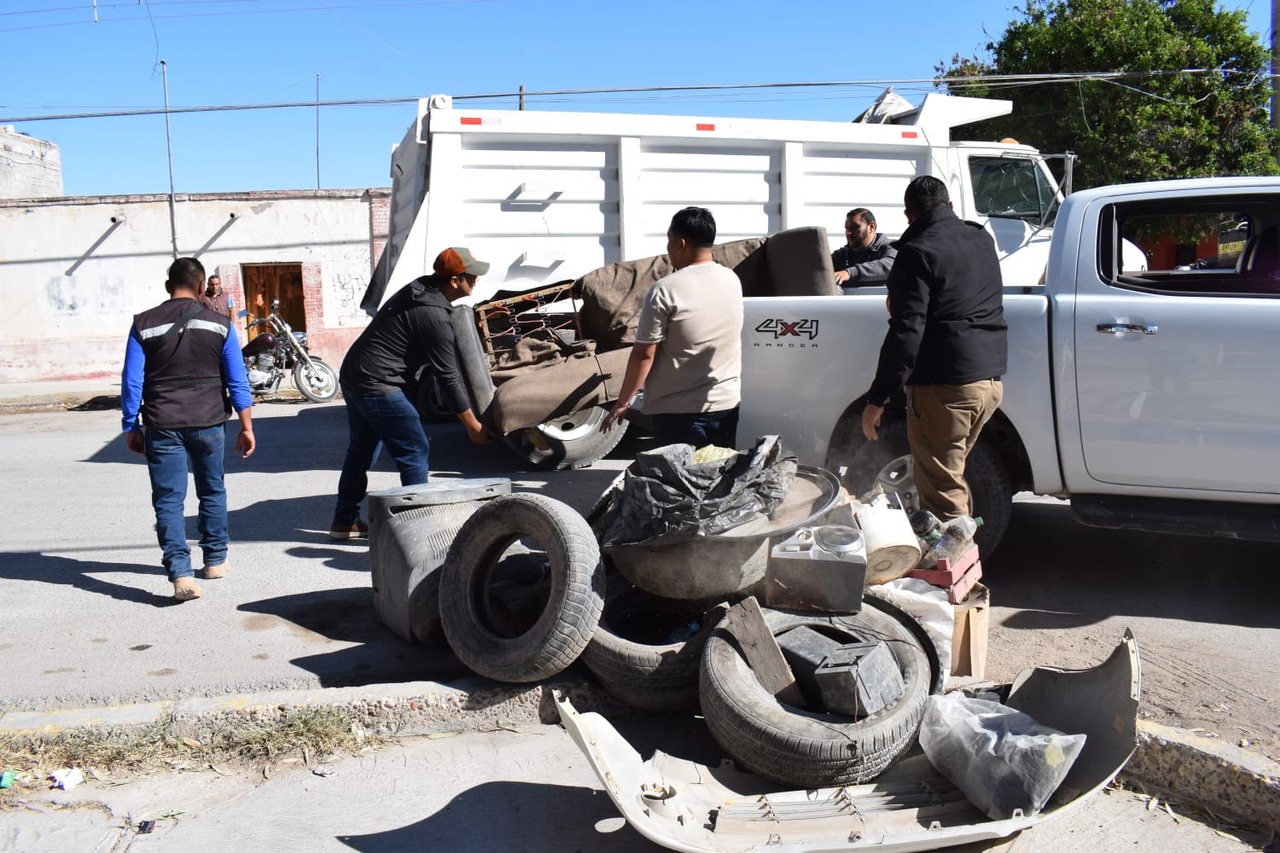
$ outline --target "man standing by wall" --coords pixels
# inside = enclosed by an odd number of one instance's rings
[[[188,471],[193,475],[199,503],[198,526],[206,579],[222,578],[227,572],[228,523],[224,477],[225,426],[228,394],[241,422],[236,449],[246,459],[255,449],[251,412],[252,401],[236,336],[227,317],[208,308],[200,302],[205,284],[204,267],[194,258],[178,258],[170,265],[166,287],[172,299],[136,316],[128,338],[122,380],[123,426],[127,449],[146,456],[162,560],[179,602],[198,598],[203,593],[195,581],[185,531],[184,508]]]
[[[897,251],[887,237],[878,233],[876,219],[867,208],[855,208],[847,214],[845,222],[846,244],[831,254],[836,283],[850,293],[853,288],[884,285],[892,268]]]
[[[741,285],[736,273],[714,262],[711,251],[717,234],[713,215],[705,208],[687,207],[676,213],[668,230],[667,254],[676,272],[654,283],[645,298],[619,397],[603,425],[608,430],[625,415],[636,392],[644,386],[643,413],[652,417],[656,437],[663,444],[686,443],[698,448],[710,444],[734,449],[739,415],[743,307]]]
[[[429,442],[414,404],[404,391],[422,369],[435,377],[445,402],[453,407],[473,443],[484,444],[492,437],[476,416],[458,367],[450,304],[472,293],[478,277],[488,272],[489,264],[475,259],[467,248],[455,247],[441,252],[434,262],[434,273],[411,282],[391,297],[348,351],[341,368],[340,381],[348,419],[349,443],[341,473],[330,537],[337,540],[367,537],[367,525],[359,517],[359,505],[368,490],[368,472],[379,444],[384,444],[399,470],[402,486],[428,483]]]
[[[206,287],[201,302],[207,307],[230,318],[232,312],[228,299],[222,288],[220,277],[215,274],[208,277]]]
[[[944,520],[971,513],[970,493],[964,478],[965,462],[981,430],[1003,400],[1001,378],[1007,365],[1007,329],[1003,314],[1001,273],[993,239],[979,224],[961,221],[952,210],[945,183],[931,176],[921,176],[910,182],[903,199],[909,226],[896,244],[897,257],[888,279],[889,326],[862,419],[863,433],[868,440],[876,440],[885,405],[905,384],[907,388],[907,424],[916,484],[922,506]]]

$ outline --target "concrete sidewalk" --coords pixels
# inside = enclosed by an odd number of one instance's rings
[[[55,406],[63,405],[72,407],[98,397],[118,397],[122,392],[119,377],[112,379],[82,380],[26,383],[0,383],[0,408]]]
[[[0,822],[0,848],[29,851],[215,851],[229,848],[286,851],[509,851],[608,850],[612,853],[651,853],[660,849],[625,824],[584,758],[561,727],[537,722],[541,688],[512,689],[510,698],[485,706],[485,712],[437,719],[424,727],[411,724],[398,743],[320,762],[293,758],[250,768],[192,764],[189,770],[96,778],[70,791],[23,792],[23,802]],[[1179,804],[1113,787],[1012,840],[956,849],[963,853],[990,850],[1048,853],[1145,849],[1176,853],[1236,853],[1268,844],[1265,835],[1214,822]],[[333,701],[383,709],[383,721],[412,721],[412,701],[437,709],[458,707],[459,692],[421,684],[210,700],[205,709],[278,708],[281,701]],[[644,754],[656,747],[675,755],[714,765],[718,758],[701,722],[691,717],[656,716],[619,719],[614,724]],[[157,821],[151,834],[136,832],[143,819]],[[576,702],[589,703],[588,688],[580,686]],[[72,718],[62,713],[45,720],[51,726]],[[97,711],[100,722],[115,715]]]
[[[567,693],[579,710],[597,710],[610,716],[627,715],[627,711],[590,681],[572,672],[539,685],[504,685],[473,677],[446,686],[432,681],[307,690],[292,690],[92,708],[6,713],[0,720],[0,733],[52,734],[83,727],[106,729],[143,727],[172,718],[178,735],[206,743],[210,734],[232,721],[247,719],[270,721],[308,707],[338,708],[368,732],[402,737],[425,736],[556,723],[558,719],[551,695],[553,688]],[[1122,777],[1247,826],[1280,833],[1280,766],[1222,741],[1139,720],[1139,744]]]

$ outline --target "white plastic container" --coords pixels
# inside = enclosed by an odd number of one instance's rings
[[[765,604],[774,608],[842,613],[856,613],[860,611],[866,574],[866,559],[863,537],[856,528],[842,525],[826,525],[817,527],[803,527],[795,531],[792,536],[772,546],[766,571]]]
[[[879,584],[902,577],[916,567],[921,557],[919,541],[911,526],[907,513],[899,506],[891,506],[887,497],[879,494],[872,502],[858,507],[855,516],[862,533],[865,544],[867,564],[867,584]]]

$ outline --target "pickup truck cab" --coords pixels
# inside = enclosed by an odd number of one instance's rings
[[[1057,216],[1043,282],[1005,280],[1005,311],[1010,332],[1004,403],[981,437],[967,465],[976,513],[986,520],[978,538],[990,552],[1005,533],[1015,491],[1070,498],[1075,516],[1091,525],[1280,541],[1280,534],[1280,340],[1280,178],[1261,177],[1172,181],[1096,188],[1068,196]],[[852,296],[746,299],[741,435],[778,434],[801,461],[843,471],[852,488],[866,488],[878,480],[914,499],[902,408],[887,411],[880,441],[863,440],[859,421],[887,325],[883,288]],[[1132,244],[1141,248],[1146,259],[1134,259]]]

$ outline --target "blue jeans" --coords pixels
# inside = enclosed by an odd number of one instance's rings
[[[334,513],[334,524],[349,525],[359,517],[359,505],[368,489],[368,473],[380,443],[385,446],[400,473],[401,484],[407,486],[428,483],[429,440],[423,429],[418,411],[403,392],[374,396],[356,396],[343,387],[343,395],[349,424],[349,443],[338,485],[338,496]]]
[[[739,419],[739,406],[732,409],[713,412],[657,414],[651,416],[654,434],[660,445],[679,443],[689,444],[696,449],[709,445],[737,449],[736,436]]]
[[[162,550],[162,561],[170,581],[192,576],[191,552],[186,540],[184,507],[188,473],[192,473],[199,502],[198,528],[205,566],[215,566],[226,562],[229,537],[224,471],[225,425],[221,423],[213,426],[166,429],[147,428],[144,433],[145,452],[151,484],[158,542]]]

